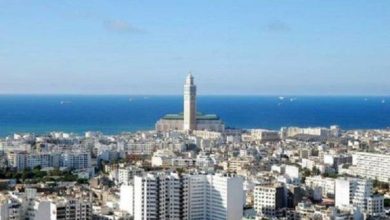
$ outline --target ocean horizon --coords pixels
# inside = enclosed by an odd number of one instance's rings
[[[155,122],[165,114],[182,112],[183,100],[182,96],[176,95],[166,95],[162,96],[154,95],[24,95],[0,95],[0,136],[4,137],[16,133],[30,133],[43,134],[53,131],[71,132],[81,134],[87,131],[99,131],[105,134],[117,134],[123,132],[132,132],[140,130],[153,130]],[[336,124],[343,129],[381,129],[390,127],[390,96],[267,96],[245,95],[228,95],[214,96],[197,96],[198,111],[203,113],[216,114],[224,121],[227,127],[248,129],[253,128],[260,128],[278,130],[282,127],[288,126],[311,127],[319,126],[326,127]]]

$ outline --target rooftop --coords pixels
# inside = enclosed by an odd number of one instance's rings
[[[219,120],[220,118],[215,114],[203,114],[199,112],[198,112],[196,116],[197,120]],[[167,114],[161,119],[170,120],[183,120],[184,116],[183,113],[179,113],[177,114]]]

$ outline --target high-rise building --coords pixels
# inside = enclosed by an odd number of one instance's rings
[[[353,154],[352,164],[353,162],[354,167],[351,167],[356,175],[367,178],[376,179],[380,181],[390,183],[390,155],[385,154],[371,153],[361,152],[357,152]]]
[[[142,176],[135,176],[134,181],[134,186],[123,186],[121,189],[121,209],[133,215],[135,220],[148,219],[176,219],[199,220],[204,219],[217,220],[234,220],[242,218],[244,202],[243,182],[240,177],[220,174],[211,175],[197,174],[190,174],[180,175],[176,173],[149,173]]]
[[[373,184],[372,180],[368,179],[348,178],[340,178],[335,180],[335,206],[338,208],[343,208],[351,206],[355,207],[368,214],[374,216],[382,215],[384,212],[384,200],[383,196],[377,196],[373,195]]]
[[[196,130],[196,86],[194,83],[193,75],[189,74],[186,79],[184,86],[184,122],[183,126],[184,130]]]
[[[185,80],[184,89],[184,106],[183,113],[175,114],[167,114],[158,121],[155,126],[157,131],[162,131],[164,132],[172,130],[184,130],[188,131],[199,130],[215,131],[220,132],[224,131],[224,123],[217,115],[213,114],[204,114],[197,112],[196,101],[196,87],[193,76],[190,73]]]
[[[120,198],[119,207],[121,210],[126,212],[132,216],[134,216],[134,186],[129,184],[130,185],[123,184],[120,188]]]
[[[213,220],[232,220],[241,219],[243,214],[244,199],[243,184],[243,180],[239,177],[231,175],[214,174],[216,175],[188,175],[184,176],[184,188],[183,197],[185,202],[183,219],[194,220],[208,219]]]

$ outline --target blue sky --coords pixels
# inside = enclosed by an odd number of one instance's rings
[[[343,1],[329,0],[210,0],[178,1],[86,0],[0,0],[0,93],[87,94],[181,94],[183,82],[188,71],[192,71],[200,94],[305,95],[390,95],[390,0],[347,0]]]

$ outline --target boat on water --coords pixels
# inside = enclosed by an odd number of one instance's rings
[[[60,101],[61,106],[62,105],[67,104],[71,104],[73,102],[69,101]]]

